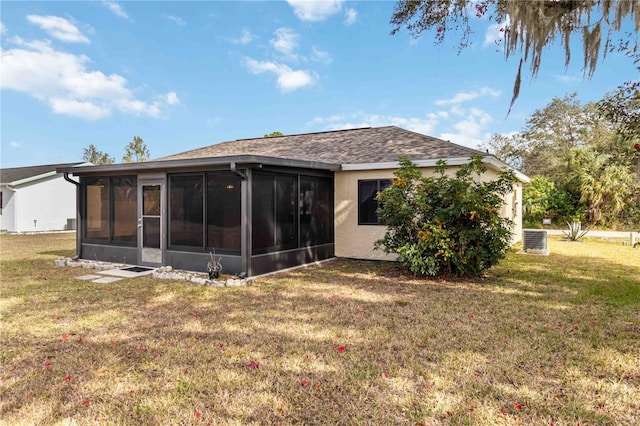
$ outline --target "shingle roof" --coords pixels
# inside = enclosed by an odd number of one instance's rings
[[[82,163],[77,162],[75,163],[68,163],[44,165],[26,167],[12,168],[6,168],[0,169],[0,183],[3,184],[11,184],[10,183],[34,177],[56,171],[57,168],[72,167]]]
[[[410,131],[394,126],[377,127],[292,135],[267,138],[244,139],[220,143],[157,159],[157,161],[209,158],[244,155],[256,155],[295,160],[321,162],[339,164],[352,164],[396,162],[401,154],[414,161],[442,159],[460,157],[467,157],[471,155],[488,155],[482,152],[439,139]]]

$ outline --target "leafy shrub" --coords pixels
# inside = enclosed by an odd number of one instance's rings
[[[512,191],[515,178],[512,171],[502,171],[497,180],[481,182],[478,178],[487,171],[481,156],[473,156],[471,161],[458,169],[453,177],[446,175],[448,167],[445,161],[438,161],[434,177],[424,177],[412,161],[401,158],[401,167],[396,173],[391,186],[378,194],[378,199],[381,204],[377,215],[387,227],[384,238],[376,242],[376,248],[388,253],[397,253],[399,262],[410,271],[417,275],[455,274],[461,276],[476,276],[497,263],[505,254],[510,244],[513,223],[498,214],[504,203],[503,196]]]

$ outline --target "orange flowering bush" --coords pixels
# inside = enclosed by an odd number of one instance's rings
[[[510,244],[513,223],[498,214],[504,202],[503,196],[512,191],[515,177],[512,171],[502,171],[497,180],[482,182],[474,178],[485,173],[486,169],[481,156],[475,156],[458,170],[453,178],[445,174],[448,167],[445,161],[438,162],[435,177],[424,177],[411,161],[401,158],[401,167],[395,174],[392,186],[379,193],[378,200],[382,203],[377,213],[387,227],[385,236],[376,243],[376,248],[389,253],[397,253],[399,262],[416,275],[431,276],[443,274],[454,274],[462,276],[477,276],[503,258]]]

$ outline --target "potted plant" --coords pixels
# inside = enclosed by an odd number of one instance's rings
[[[221,261],[220,263],[221,258],[219,257],[216,259],[214,252],[210,252],[210,260],[207,264],[207,268],[210,281],[211,280],[219,278],[222,268]]]

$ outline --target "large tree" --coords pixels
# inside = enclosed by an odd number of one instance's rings
[[[137,136],[134,136],[132,141],[126,146],[125,151],[125,155],[122,157],[122,161],[127,163],[136,162],[141,162],[148,161],[150,157],[150,153],[148,148],[141,137]]]
[[[626,82],[611,93],[607,94],[598,104],[600,112],[609,120],[616,125],[616,130],[627,139],[640,141],[640,80]],[[638,69],[640,76],[640,65]]]
[[[482,143],[481,147],[515,169],[523,171],[526,152],[526,142],[524,141],[521,133],[516,133],[507,135],[501,134],[495,134],[491,135],[490,139]]]
[[[575,93],[560,98],[556,97],[545,107],[537,110],[527,119],[525,127],[522,132],[512,135],[495,135],[482,145],[499,158],[516,168],[531,176],[539,175],[554,178],[564,173],[562,167],[571,149],[578,147],[598,147],[606,152],[611,149],[616,137],[611,127],[611,123],[599,116],[598,112],[594,104],[582,105]]]
[[[90,146],[83,148],[83,159],[85,162],[89,162],[96,165],[105,164],[110,164],[114,163],[114,158],[110,156],[106,153],[99,150],[92,144],[88,145]]]
[[[609,146],[615,136],[609,124],[599,116],[594,104],[590,103],[583,106],[575,93],[561,98],[554,98],[545,108],[535,111],[527,120],[523,134],[523,138],[526,142],[525,173],[532,175],[544,175],[555,177],[562,162],[573,148],[591,147],[599,144]]]
[[[639,42],[632,32],[620,34],[626,18],[633,22],[636,35],[640,30],[640,3],[636,0],[541,0],[533,1],[511,0],[399,0],[391,20],[394,35],[403,25],[416,37],[427,31],[434,31],[436,43],[442,43],[449,32],[459,36],[459,50],[470,46],[472,33],[471,20],[484,18],[502,25],[503,37],[500,41],[503,45],[505,57],[520,56],[519,66],[515,78],[511,106],[519,94],[523,62],[528,64],[533,78],[539,70],[545,48],[559,40],[565,53],[565,66],[569,64],[571,57],[571,39],[575,36],[580,36],[585,75],[590,78],[596,70],[600,56],[614,49],[620,50],[632,58],[637,58]],[[631,89],[637,93],[638,85]]]
[[[494,155],[530,176],[544,178],[540,180],[534,179],[535,187],[524,191],[525,220],[530,224],[539,224],[542,217],[552,217],[560,223],[582,215],[583,220],[604,225],[623,224],[640,225],[640,192],[640,148],[636,150],[634,141],[623,134],[615,131],[617,125],[607,118],[599,115],[596,104],[590,103],[582,106],[576,94],[553,99],[547,106],[534,112],[528,119],[522,132],[512,135],[495,135],[483,145]]]
[[[630,168],[612,161],[610,155],[600,153],[593,149],[573,149],[567,158],[568,166],[568,172],[566,185],[568,189],[580,194],[580,202],[585,207],[588,221],[599,224],[609,224],[615,221],[618,215],[629,201],[629,197],[634,191],[633,178]]]

